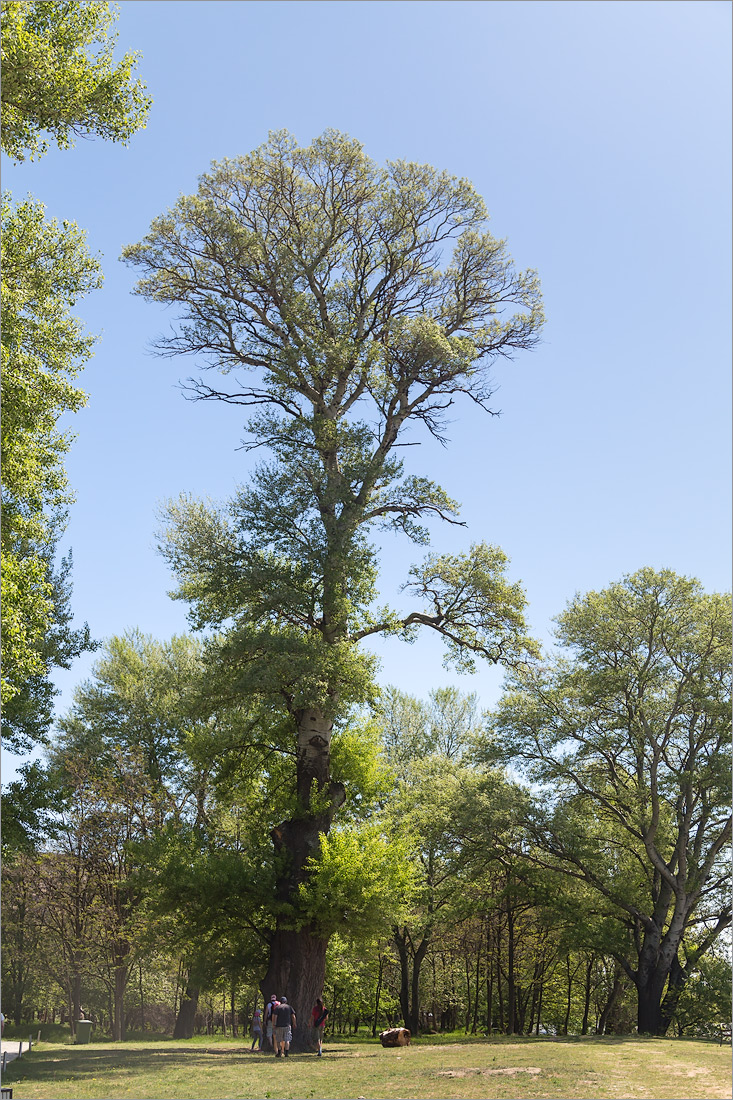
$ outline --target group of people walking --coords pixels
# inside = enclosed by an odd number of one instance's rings
[[[260,1009],[255,1009],[251,1026],[253,1039],[251,1051],[258,1050],[273,1051],[276,1057],[288,1057],[293,1030],[297,1026],[296,1014],[285,995],[279,998],[273,993],[264,1009],[264,1019]],[[325,1007],[322,998],[318,997],[311,1013],[310,1025],[318,1045],[317,1056],[321,1058],[323,1034],[329,1011]]]

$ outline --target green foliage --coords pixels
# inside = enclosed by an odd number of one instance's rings
[[[543,785],[543,803],[535,808],[530,829],[546,863],[591,886],[629,931],[626,951],[617,954],[642,994],[654,979],[656,1005],[676,953],[696,923],[706,928],[688,962],[690,970],[730,922],[726,855],[730,842],[730,599],[724,595],[704,593],[698,582],[664,570],[643,569],[602,591],[576,598],[558,619],[558,639],[572,656],[516,674],[492,724],[508,758],[521,762],[529,778]]]
[[[73,384],[85,361],[91,356],[94,338],[83,333],[82,324],[69,313],[79,298],[102,283],[98,262],[86,252],[85,235],[75,224],[45,219],[43,205],[30,199],[14,207],[6,194],[3,199],[2,342],[2,425],[3,479],[2,570],[3,702],[8,702],[22,692],[38,694],[52,664],[62,665],[90,645],[87,633],[74,634],[68,627],[68,565],[54,574],[52,557],[70,497],[62,460],[71,443],[71,435],[55,427],[61,414],[81,408],[86,396]],[[24,741],[19,733],[13,743],[21,751],[35,735],[26,733]]]
[[[55,835],[59,813],[63,811],[63,797],[58,785],[41,764],[34,762],[23,765],[19,770],[20,778],[9,783],[2,792],[2,842],[3,858],[9,858],[12,853],[31,852],[41,847],[51,837]]]
[[[447,651],[445,664],[453,663],[462,672],[475,672],[475,656],[479,655],[489,661],[515,667],[540,651],[533,640],[526,637],[523,613],[526,602],[520,583],[509,584],[504,575],[508,559],[501,548],[480,544],[472,546],[469,554],[449,555],[430,555],[423,564],[410,570],[411,579],[404,587],[430,602],[430,612],[412,614],[404,621],[408,631],[413,623],[432,626],[445,638]]]
[[[680,1034],[709,1035],[717,1038],[722,1026],[730,1026],[732,1011],[731,987],[732,982],[730,953],[717,951],[701,957],[697,971],[691,975],[681,995],[676,1009],[675,1018]]]
[[[331,770],[334,781],[343,783],[347,793],[347,800],[341,815],[343,820],[349,822],[366,822],[377,809],[383,805],[394,785],[394,774],[383,753],[380,725],[375,719],[361,718],[357,714],[341,724],[334,732],[331,749]]]
[[[176,636],[165,644],[134,630],[110,639],[93,669],[92,678],[76,688],[73,707],[59,722],[59,736],[53,753],[59,760],[73,753],[81,753],[100,776],[115,769],[120,753],[139,759],[154,788],[165,801],[185,800],[194,782],[185,752],[188,739],[194,736],[198,721],[194,716],[195,692],[202,674],[202,643],[186,636]]]
[[[258,846],[253,825],[244,830],[248,838],[245,846],[237,849],[221,844],[212,844],[195,828],[179,824],[161,833],[154,841],[138,848],[142,860],[134,881],[145,891],[144,912],[146,923],[156,929],[155,937],[159,943],[162,932],[168,948],[191,961],[197,982],[208,989],[221,973],[256,966],[262,949],[262,936],[269,924],[268,910],[271,906],[274,887],[274,872],[272,855],[261,842]]]
[[[144,127],[151,101],[144,95],[145,85],[131,78],[139,55],[129,52],[115,65],[112,58],[117,36],[112,33],[117,9],[96,0],[83,2],[43,0],[4,0],[2,7],[2,149],[15,160],[36,159],[49,149],[45,134],[61,148],[72,147],[77,136],[98,135],[106,139],[126,143],[136,131]]]
[[[43,547],[37,559],[46,566],[45,576],[50,589],[53,617],[35,651],[35,656],[40,670],[28,675],[21,681],[16,683],[17,691],[3,704],[2,715],[3,741],[5,748],[16,753],[27,753],[34,744],[46,744],[52,723],[54,698],[58,693],[51,683],[50,673],[53,667],[70,668],[73,660],[82,652],[97,649],[97,643],[91,639],[88,625],[76,630],[72,628],[73,614],[70,607],[71,589],[70,576],[72,564],[71,551],[56,570],[53,565],[54,547],[52,543]]]
[[[388,931],[392,923],[400,918],[414,888],[414,877],[408,845],[399,837],[386,837],[379,823],[341,827],[321,836],[319,855],[311,860],[311,872],[306,883],[300,886],[300,914],[303,921],[316,927],[323,938],[327,939],[335,932],[352,940],[362,940]]]

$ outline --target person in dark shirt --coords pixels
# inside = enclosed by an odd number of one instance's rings
[[[280,1000],[280,1004],[274,1009],[275,1024],[274,1033],[276,1057],[288,1056],[290,1043],[292,1039],[292,1031],[296,1025],[296,1015],[292,1007],[287,1003],[287,999],[284,995]]]
[[[264,1018],[265,1030],[265,1049],[270,1049],[275,1050],[274,1035],[274,1011],[279,1003],[275,994],[272,994],[270,1000],[266,1005]]]

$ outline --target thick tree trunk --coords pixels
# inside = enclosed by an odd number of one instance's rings
[[[271,946],[269,968],[260,986],[266,1003],[273,993],[280,999],[284,996],[295,1012],[297,1020],[290,1049],[299,1050],[317,1049],[317,1042],[311,1037],[310,1016],[316,998],[323,995],[323,987],[327,941],[315,935],[312,929],[289,930],[280,929],[275,932]]]
[[[173,1032],[173,1039],[193,1039],[195,1018],[198,1005],[199,989],[189,982],[182,997]]]
[[[272,830],[272,838],[276,852],[287,856],[284,868],[276,884],[276,898],[297,908],[299,887],[308,880],[308,859],[319,854],[321,834],[327,834],[337,810],[345,800],[344,786],[330,780],[330,754],[332,721],[314,708],[296,712],[297,732],[297,779],[298,815]],[[295,931],[279,920],[271,941],[268,968],[260,987],[266,1002],[274,992],[278,997],[286,996],[296,1013],[297,1023],[291,1048],[298,1050],[315,1049],[309,1026],[310,1013],[316,998],[323,995],[327,939],[320,938],[315,928],[307,926]],[[324,792],[329,796],[326,808],[316,813],[311,812],[313,794],[317,795],[321,804]]]
[[[666,1030],[663,1024],[661,1008],[661,990],[657,988],[657,982],[652,982],[648,986],[638,988],[638,1007],[637,1024],[639,1034],[645,1034],[663,1036]]]
[[[659,926],[655,924],[645,930],[644,939],[639,959],[639,966],[634,979],[637,988],[638,998],[637,1026],[639,1034],[664,1035],[669,1024],[669,1019],[665,1022],[661,1007],[665,986],[682,937],[682,927],[676,928],[670,927],[663,937]]]

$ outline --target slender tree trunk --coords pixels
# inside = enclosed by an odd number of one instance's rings
[[[490,1037],[493,1032],[493,940],[491,924],[488,915],[486,917],[486,983],[487,1005],[487,1033]]]
[[[534,967],[533,976],[531,987],[531,1000],[529,1017],[529,1021],[526,1034],[531,1035],[534,1027],[535,1012],[537,1007],[539,985],[541,978],[541,970],[542,964],[540,960],[536,960]]]
[[[614,982],[608,998],[601,1012],[597,1027],[597,1034],[601,1035],[605,1034],[608,1021],[613,1008],[618,1000],[622,987],[622,971],[620,966],[616,965],[614,973]]]
[[[407,943],[408,935],[406,927],[401,933],[396,927],[393,931],[393,938],[398,950],[400,962],[400,992],[399,996],[402,1015],[405,1025],[409,1026],[408,1020],[410,1015],[409,996],[409,964]]]
[[[487,963],[486,979],[487,989],[487,1033],[490,1037],[493,1033],[493,970],[492,961],[490,958]]]
[[[124,1001],[128,977],[128,970],[126,965],[117,965],[114,971],[114,1004],[113,1041],[125,1041],[125,1024]]]
[[[479,1002],[480,980],[481,944],[481,938],[480,938],[477,952],[475,982],[475,991],[474,1006],[472,1026],[472,1034],[476,1034],[478,1025]]]
[[[145,1029],[144,1001],[143,988],[142,963],[140,960],[139,967],[139,988],[141,1012],[141,1030],[144,1031]]]
[[[568,955],[566,959],[567,981],[567,992],[566,1013],[561,1034],[567,1036],[568,1034],[569,1022],[571,1010],[571,1002],[572,980],[570,965],[570,956]]]
[[[419,1034],[420,1026],[420,976],[422,964],[429,946],[430,940],[428,936],[424,936],[413,958],[411,990],[411,1007],[409,1021],[407,1025],[413,1035]]]
[[[81,993],[82,977],[79,969],[76,965],[72,975],[71,990],[71,1010],[72,1034],[76,1037],[76,1022],[81,1016]]]
[[[232,981],[230,992],[231,1013],[232,1029],[232,1037],[238,1037],[238,1029],[235,1003],[236,983]],[[255,1000],[255,1008],[256,1006],[256,998]]]
[[[508,1007],[507,1034],[512,1035],[516,1033],[516,997],[515,974],[515,950],[514,921],[511,911],[508,911],[508,963],[507,974],[508,996]]]
[[[129,975],[129,970],[127,960],[130,950],[130,945],[125,939],[115,942],[114,996],[113,1041],[125,1041],[125,1022],[124,1001]]]
[[[464,1025],[464,1033],[468,1034],[470,1026],[471,1014],[471,988],[470,965],[470,960],[468,956],[467,949],[463,949],[467,952],[464,955],[464,960],[466,984],[466,1011]]]
[[[588,1023],[590,1007],[591,993],[592,971],[595,959],[592,955],[587,963],[584,996],[584,1009],[581,1030],[581,1035],[587,1035],[588,1031]]]
[[[376,1037],[377,1032],[379,1008],[382,983],[384,962],[383,957],[380,952],[379,961],[379,970],[376,990],[374,1014],[372,1029],[372,1037]]]

